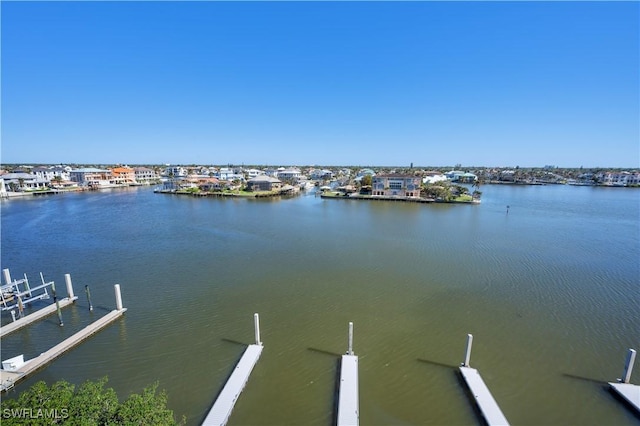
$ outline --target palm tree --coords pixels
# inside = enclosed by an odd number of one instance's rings
[[[480,182],[478,178],[476,178],[473,183],[471,187],[475,190],[471,193],[473,199],[479,199],[482,193],[483,192],[479,191],[480,186]]]

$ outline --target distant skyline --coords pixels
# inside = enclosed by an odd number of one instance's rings
[[[640,2],[92,2],[1,2],[1,163],[159,164],[377,165],[382,166],[437,165],[536,167],[542,166],[640,168]]]

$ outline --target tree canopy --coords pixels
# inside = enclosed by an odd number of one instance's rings
[[[165,391],[157,392],[158,382],[144,389],[141,394],[132,394],[120,404],[113,388],[105,388],[108,379],[105,377],[97,381],[87,381],[78,387],[65,381],[59,381],[49,386],[43,381],[38,382],[23,392],[15,399],[3,399],[0,412],[2,425],[46,425],[57,424],[80,425],[116,425],[124,424],[147,425],[176,425],[172,410],[166,409],[167,397]]]

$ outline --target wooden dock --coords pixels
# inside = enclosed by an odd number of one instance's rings
[[[22,328],[56,312],[56,304],[54,303],[15,321],[0,327],[0,338]],[[60,310],[70,305],[78,299],[75,295],[74,297],[70,298],[69,297],[59,300]]]
[[[510,425],[477,370],[469,366],[473,336],[468,333],[466,347],[465,360],[459,368],[459,370],[484,419],[489,426],[500,425]]]
[[[226,424],[236,403],[248,380],[250,375],[262,352],[263,346],[260,340],[259,318],[258,313],[254,314],[255,334],[255,339],[256,343],[248,346],[222,390],[201,425],[212,426],[221,426]]]
[[[16,371],[10,371],[0,370],[0,390],[5,390],[11,388],[15,383],[41,368],[95,333],[99,331],[116,320],[124,314],[126,308],[119,310],[114,310],[63,341],[35,358],[29,360]]]

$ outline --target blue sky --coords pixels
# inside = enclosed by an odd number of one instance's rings
[[[2,163],[125,163],[316,165],[481,166],[640,167],[640,14],[637,2],[5,2],[1,3]]]

